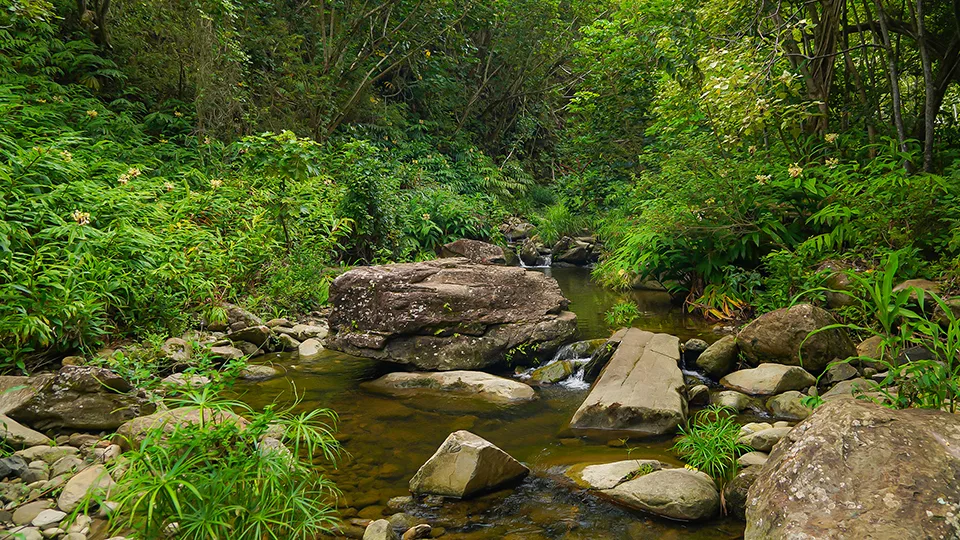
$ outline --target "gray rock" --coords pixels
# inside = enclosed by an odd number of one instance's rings
[[[722,378],[733,370],[736,364],[738,350],[735,336],[726,336],[707,347],[696,359],[696,365],[710,376],[716,379]]]
[[[625,335],[618,348],[581,406],[575,413],[570,423],[572,429],[587,432],[599,430],[610,430],[629,433],[635,436],[659,435],[673,433],[686,418],[687,406],[684,395],[684,382],[682,373],[678,366],[679,358],[679,341],[677,337],[666,334],[657,334],[637,329],[629,329]]]
[[[367,526],[363,536],[363,540],[400,540],[389,521],[385,519],[380,519],[375,521],[374,521]]]
[[[8,531],[7,531],[14,540],[43,540],[43,537],[38,528],[34,527],[17,527]]]
[[[222,345],[220,346],[214,346],[209,349],[209,354],[213,357],[222,361],[241,360],[246,354],[238,348],[231,345]]]
[[[201,375],[182,373],[174,373],[162,379],[161,384],[168,387],[176,389],[193,388],[201,388],[211,383],[211,381],[208,377]]]
[[[292,326],[292,322],[285,318],[275,318],[266,322],[265,325],[269,328],[274,329],[277,327],[288,327]]]
[[[320,340],[315,338],[311,338],[302,342],[298,349],[300,361],[313,361],[320,357],[325,350]]]
[[[506,262],[504,251],[501,247],[477,240],[461,239],[454,242],[448,243],[442,246],[440,256],[444,258],[458,257],[462,257],[467,259],[474,263],[483,264],[505,264]]]
[[[466,498],[521,479],[530,472],[527,468],[490,442],[467,431],[457,431],[450,435],[431,458],[419,469],[410,482],[410,491],[415,494],[430,494],[458,498]]]
[[[28,467],[28,462],[21,456],[13,455],[5,458],[0,458],[0,478],[19,477]]]
[[[27,427],[4,415],[0,414],[0,436],[6,444],[12,447],[19,448],[41,445],[46,445],[52,442],[48,437]]]
[[[618,330],[592,353],[590,359],[584,368],[584,380],[589,383],[593,383],[597,379],[604,368],[612,357],[628,330],[627,328],[622,328]]]
[[[265,348],[273,332],[267,326],[263,325],[245,327],[245,328],[227,333],[227,338],[234,342],[246,342],[254,345],[260,348]]]
[[[750,397],[740,392],[730,390],[726,390],[715,393],[711,396],[710,403],[735,410],[735,411],[740,412],[747,409],[752,402]]]
[[[709,389],[706,385],[700,384],[687,388],[687,400],[689,405],[694,406],[703,406],[709,404],[710,400],[710,394]]]
[[[801,420],[807,418],[813,410],[803,405],[802,400],[806,395],[797,391],[788,391],[768,399],[766,403],[767,408],[774,417],[779,419],[796,420]]]
[[[521,382],[477,371],[451,371],[447,372],[401,372],[391,373],[373,381],[362,383],[361,388],[394,395],[413,395],[431,392],[449,393],[470,396],[503,404],[528,402],[536,398],[534,390],[528,385]]]
[[[842,381],[838,383],[832,388],[820,396],[822,400],[827,401],[846,397],[857,396],[863,394],[871,395],[878,390],[879,385],[875,382],[860,378],[850,380]]]
[[[724,387],[752,395],[769,395],[782,393],[791,390],[802,390],[816,383],[816,379],[804,369],[799,367],[769,363],[764,363],[755,368],[736,371],[722,378],[720,382]]]
[[[809,334],[815,330],[838,323],[828,311],[808,304],[799,304],[794,306],[767,313],[752,322],[739,333],[737,343],[744,357],[753,365],[763,362],[773,362],[788,365],[801,366],[813,373],[820,373],[833,359],[845,359],[856,354],[855,347],[846,331],[840,327],[818,333],[808,338]]]
[[[49,446],[41,445],[18,451],[14,454],[20,456],[29,463],[38,460],[51,464],[65,456],[75,456],[80,452],[77,448],[69,446]]]
[[[277,376],[281,373],[276,368],[266,365],[251,364],[242,369],[239,375],[241,379],[250,380],[266,380]]]
[[[12,520],[16,525],[26,525],[32,522],[42,511],[53,508],[54,504],[51,500],[38,500],[18,506],[13,513]]]
[[[565,472],[566,476],[582,487],[597,490],[611,489],[644,473],[648,474],[663,468],[661,463],[657,460],[625,460],[610,463],[585,465],[576,465],[570,468]]]
[[[58,524],[68,515],[64,512],[53,509],[47,509],[40,512],[31,522],[32,525],[41,529],[42,530],[56,524]]]
[[[74,455],[69,455],[60,458],[51,465],[51,476],[55,477],[66,474],[71,474],[82,470],[89,465],[82,459]]]
[[[5,376],[0,378],[0,413],[35,429],[57,428],[92,431],[114,429],[128,419],[151,412],[155,409],[143,392],[135,389],[124,379],[107,369],[90,366],[64,366],[55,374],[47,374],[30,377]]]
[[[576,332],[576,315],[565,310],[568,304],[555,280],[539,272],[529,272],[521,268],[475,264],[459,257],[422,262],[356,268],[339,276],[330,286],[330,300],[334,307],[330,320],[331,333],[327,341],[327,347],[350,354],[411,365],[427,370],[478,369],[508,360],[516,364],[532,359],[545,360]]]
[[[287,334],[278,334],[278,341],[282,350],[287,351],[291,351],[298,350],[300,345],[299,341],[293,337]]]
[[[840,362],[829,365],[820,378],[820,384],[830,386],[842,381],[852,379],[860,375],[857,369],[849,362]]]
[[[555,244],[552,249],[553,256],[552,261],[555,263],[564,263],[576,265],[584,265],[594,260],[596,257],[590,244],[572,238],[565,235]]]
[[[542,261],[538,247],[538,244],[532,239],[528,239],[520,245],[518,252],[518,256],[522,263],[527,266],[538,266]]]
[[[742,436],[738,441],[758,451],[763,452],[768,452],[784,437],[794,428],[788,427],[773,427],[775,428],[764,429]]]
[[[695,357],[704,352],[710,346],[707,342],[701,339],[691,338],[684,343],[683,348],[684,353],[691,353]]]
[[[115,483],[104,466],[99,464],[90,467],[72,477],[66,484],[57,500],[57,505],[60,510],[69,513],[76,509],[84,498],[89,495],[94,496],[103,496]]]
[[[754,465],[749,466],[742,470],[729,482],[724,486],[724,500],[727,512],[741,520],[745,520],[745,511],[747,503],[748,491],[758,477],[762,468],[761,466]]]
[[[180,338],[172,337],[165,341],[161,348],[161,356],[174,364],[189,364],[193,354],[193,348],[192,343]]]
[[[321,325],[305,324],[297,324],[291,329],[298,340],[303,341],[313,338],[321,340],[327,337],[329,330],[328,326],[325,324]]]
[[[960,503],[960,485],[957,481],[960,466],[960,417],[951,413],[925,409],[894,410],[861,400],[848,399],[827,402],[794,429],[776,448],[749,492],[746,514],[745,540],[815,538],[828,540],[875,539],[954,538],[958,534],[957,514]]]
[[[758,466],[762,466],[769,460],[769,454],[758,451],[752,451],[746,453],[739,457],[737,461],[743,467]]]
[[[712,479],[702,472],[685,469],[666,469],[647,474],[621,484],[611,489],[602,491],[602,494],[621,504],[630,508],[646,511],[666,518],[691,521],[708,519],[720,514],[720,496]]]

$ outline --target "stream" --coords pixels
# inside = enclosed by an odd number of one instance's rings
[[[285,371],[285,376],[258,383],[244,383],[237,386],[244,400],[257,408],[273,402],[289,404],[299,395],[301,409],[331,407],[340,416],[340,436],[345,454],[336,469],[330,468],[326,474],[336,482],[344,497],[341,508],[354,508],[363,517],[380,517],[389,498],[409,494],[407,482],[452,431],[466,429],[485,438],[530,467],[532,473],[521,485],[467,501],[446,501],[440,508],[421,504],[404,511],[447,531],[441,538],[466,540],[509,539],[717,539],[742,537],[743,524],[730,518],[697,524],[675,522],[625,510],[578,489],[564,479],[562,472],[567,465],[589,462],[601,463],[626,459],[654,459],[683,466],[669,450],[673,441],[595,441],[576,438],[565,432],[567,423],[588,392],[576,385],[539,387],[537,401],[503,408],[472,399],[433,395],[400,398],[383,396],[363,391],[358,385],[399,367],[328,350],[321,358],[308,363],[284,353],[258,358],[258,363],[271,363]],[[605,290],[591,281],[589,270],[580,268],[539,268],[556,279],[578,318],[579,339],[607,338],[611,332],[602,316],[615,302],[627,298],[636,303],[644,313],[633,325],[647,330],[676,334],[682,341],[694,337],[715,341],[709,325],[671,304],[667,293],[633,291],[621,293]],[[510,370],[498,374],[512,377]]]

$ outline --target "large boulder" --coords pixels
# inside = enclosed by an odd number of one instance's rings
[[[651,472],[622,483],[611,489],[603,490],[602,494],[627,507],[652,513],[665,518],[688,521],[708,519],[718,515],[720,510],[720,496],[713,480],[703,472],[685,469],[667,469]]]
[[[581,487],[597,490],[611,489],[642,474],[646,474],[663,468],[662,463],[657,460],[641,460],[634,459],[600,464],[581,464],[572,466],[564,474]]]
[[[751,395],[769,395],[778,394],[792,390],[802,390],[816,383],[816,379],[804,369],[799,367],[770,363],[764,363],[755,368],[736,371],[722,378],[720,382],[724,387]]]
[[[595,350],[592,354],[590,359],[584,367],[584,380],[589,383],[593,383],[597,379],[604,368],[612,357],[623,338],[627,334],[628,328],[621,328]]]
[[[481,241],[468,239],[461,239],[454,242],[448,243],[442,246],[440,256],[445,258],[460,257],[466,258],[472,262],[482,264],[505,264],[506,262],[504,251],[501,247]]]
[[[725,336],[707,347],[696,359],[696,365],[713,378],[718,379],[733,371],[736,364],[738,354],[738,350],[735,336]]]
[[[565,309],[568,304],[555,280],[543,274],[518,268],[476,264],[462,258],[450,258],[423,262],[357,268],[341,275],[330,285],[330,300],[334,307],[330,320],[331,333],[326,346],[353,355],[406,364],[429,370],[478,369],[506,361],[519,363],[531,358],[546,359],[576,332],[576,316]]]
[[[535,230],[535,226],[529,222],[525,222],[517,218],[509,218],[506,222],[500,225],[499,229],[508,241],[514,241],[527,238],[533,234]]]
[[[529,469],[488,441],[470,432],[462,430],[451,433],[432,457],[419,469],[409,483],[410,491],[417,495],[428,494],[457,498],[466,498],[520,480],[529,473]]]
[[[552,262],[556,263],[558,262],[576,265],[583,265],[595,259],[591,244],[566,236],[556,242],[552,249]]]
[[[684,379],[679,366],[679,339],[669,334],[657,334],[637,329],[629,329],[583,403],[575,413],[570,423],[572,429],[587,432],[598,430],[628,433],[633,436],[648,436],[672,433],[686,419],[687,405],[684,395]]]
[[[834,359],[844,359],[856,355],[856,349],[847,332],[840,327],[818,333],[808,338],[809,334],[818,329],[838,323],[829,312],[809,304],[799,304],[789,308],[785,308],[764,314],[744,328],[737,337],[737,344],[744,357],[753,365],[763,362],[770,362],[803,367],[813,373],[819,373]]]
[[[404,396],[428,392],[439,392],[474,397],[504,404],[527,402],[536,399],[535,392],[529,385],[516,381],[481,372],[469,371],[449,371],[447,372],[403,372],[391,373],[372,381],[361,384],[363,388],[388,394]]]
[[[29,377],[11,376],[0,377],[0,414],[4,414],[17,421],[42,430],[54,428],[93,431],[115,429],[123,423],[142,414],[152,413],[155,408],[147,399],[146,395],[121,377],[108,369],[89,366],[64,366],[56,374],[43,374]]]
[[[864,401],[841,399],[822,405],[806,420],[794,428],[775,449],[748,494],[745,539],[751,540],[817,538],[824,539],[872,538],[879,539],[934,538],[957,538],[960,534],[960,451],[960,416],[946,412],[916,409],[894,410]]]

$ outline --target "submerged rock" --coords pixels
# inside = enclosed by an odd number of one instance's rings
[[[805,370],[799,367],[768,363],[764,363],[755,368],[736,371],[722,378],[720,382],[725,387],[751,395],[769,395],[782,393],[791,390],[802,390],[816,383],[816,379]]]
[[[576,315],[565,310],[568,304],[555,280],[539,272],[529,272],[521,268],[474,264],[460,257],[415,263],[356,268],[336,278],[329,289],[334,310],[330,318],[331,333],[327,346],[353,355],[413,365],[421,369],[439,370],[478,369],[506,361],[516,364],[531,358],[546,360],[576,332]]]
[[[466,498],[520,480],[529,473],[529,469],[488,441],[470,432],[461,430],[450,434],[433,456],[419,469],[410,482],[410,491],[417,495],[428,494],[457,498]]]
[[[513,380],[481,372],[469,371],[451,371],[447,372],[403,372],[391,373],[373,381],[361,384],[363,388],[395,395],[408,395],[426,391],[434,391],[454,393],[504,403],[517,403],[530,401],[536,398],[535,392],[529,385]]]
[[[809,304],[799,304],[788,308],[784,308],[764,314],[744,328],[737,337],[737,346],[750,363],[755,365],[761,362],[770,362],[802,367],[813,373],[819,373],[831,362],[837,359],[845,359],[856,354],[854,345],[846,331],[840,328],[823,331],[808,337],[811,332],[837,323],[836,319],[827,311]]]
[[[847,398],[826,403],[800,424],[777,446],[748,495],[745,539],[753,540],[809,538],[828,539],[878,538],[889,539],[926,538],[956,538],[960,533],[957,517],[960,513],[960,421],[957,415],[941,411],[916,409],[894,410],[871,403]]]
[[[461,257],[465,258],[474,263],[483,264],[505,264],[506,262],[504,251],[501,247],[481,241],[468,239],[461,239],[454,242],[448,243],[442,246],[440,256],[444,258]]]
[[[626,432],[636,435],[660,435],[674,432],[679,424],[686,420],[687,405],[684,395],[684,382],[682,373],[679,367],[679,341],[677,337],[666,334],[657,334],[637,329],[630,329],[625,334],[620,344],[583,403],[573,416],[570,427],[576,430],[610,430]]]
[[[649,473],[620,484],[611,489],[603,490],[602,494],[627,507],[645,511],[667,518],[687,521],[709,519],[720,513],[720,498],[719,493],[712,479],[704,473],[687,469],[666,469]]]

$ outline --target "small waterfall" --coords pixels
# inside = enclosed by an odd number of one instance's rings
[[[574,371],[572,375],[556,384],[567,389],[577,390],[588,389],[591,385],[584,380],[585,366],[590,360],[598,340],[589,340],[576,342],[565,345],[558,349],[551,360],[539,366],[529,368],[522,372],[515,374],[518,379],[529,380],[533,372],[541,368],[557,362],[568,361],[574,365]]]

